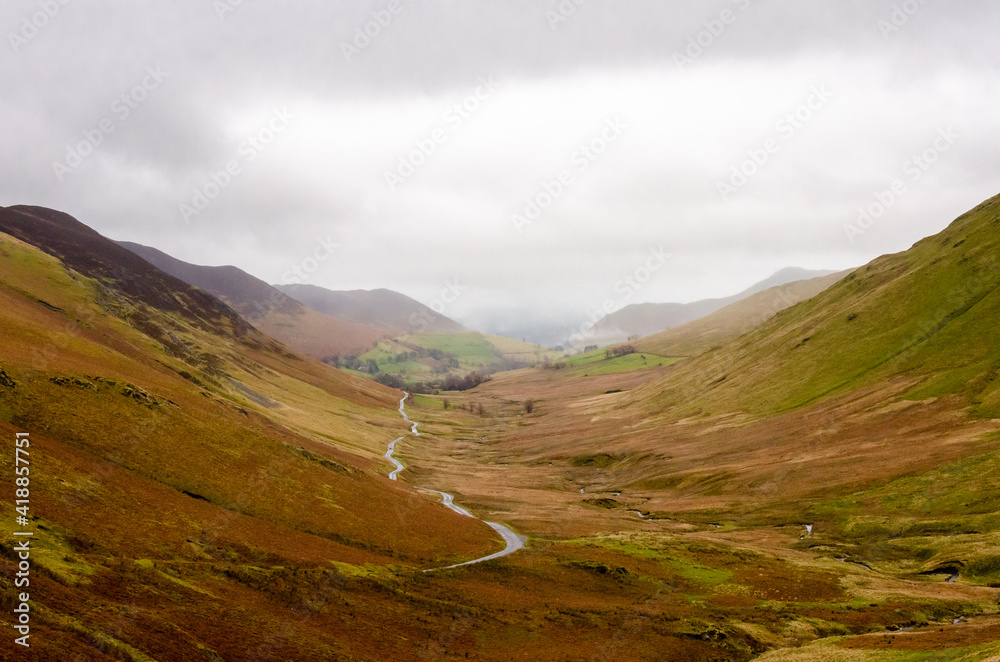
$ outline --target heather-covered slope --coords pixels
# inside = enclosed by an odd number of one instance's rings
[[[154,267],[140,257],[108,240],[95,231],[67,214],[49,209],[29,206],[0,207],[0,231],[22,240],[59,259],[68,267],[103,284],[108,284],[123,295],[142,305],[181,315],[206,330],[226,333],[252,344],[268,341],[260,335],[251,332],[251,327],[234,311],[221,303],[214,297]]]
[[[143,258],[158,268],[187,283],[209,292],[229,305],[260,330],[301,352],[319,359],[342,354],[359,354],[369,349],[381,338],[386,335],[386,331],[372,326],[317,313],[274,287],[234,266],[202,266],[181,261],[154,248],[123,241],[117,243]]]
[[[6,439],[18,432],[30,433],[32,463],[30,529],[35,530],[32,585],[36,659],[68,659],[66,654],[94,650],[92,659],[196,660],[210,652],[222,659],[237,659],[257,647],[273,645],[288,659],[314,659],[316,648],[330,644],[329,618],[341,621],[351,613],[346,601],[326,608],[336,615],[297,620],[294,615],[321,586],[339,586],[365,614],[357,624],[376,639],[393,636],[372,601],[383,605],[379,592],[356,582],[366,564],[418,569],[493,552],[503,544],[486,524],[454,514],[406,485],[385,479],[384,445],[408,429],[396,411],[400,393],[299,356],[251,327],[217,298],[173,278],[65,215],[34,209],[0,209],[0,431]],[[9,540],[15,517],[12,499],[2,501],[4,537]],[[1,454],[0,470],[13,476],[13,453]],[[9,555],[0,561],[3,577],[13,577]],[[3,604],[12,604],[11,587],[3,584]],[[344,651],[358,641],[342,635]],[[286,632],[276,640],[266,633]]]

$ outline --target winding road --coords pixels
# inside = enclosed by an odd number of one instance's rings
[[[469,561],[439,568],[428,569],[423,572],[448,569],[469,565],[507,556],[523,548],[526,539],[502,524],[491,522],[484,522],[498,533],[506,543],[505,549],[490,555]],[[441,495],[443,505],[461,515],[478,519],[466,509],[455,504],[453,495],[441,491],[418,487],[417,489]],[[405,437],[399,437],[390,443],[384,456],[388,460],[396,467],[388,476],[392,480],[396,480],[399,473],[404,469],[404,465],[393,456],[397,443]],[[404,397],[400,400],[399,411],[405,421],[412,423],[411,432],[414,436],[419,436],[417,429],[418,423],[410,420],[403,407],[406,400],[410,394],[404,391]]]
[[[395,452],[395,447],[397,442],[404,438],[400,437],[389,444],[388,449],[384,456],[387,459],[395,466],[394,470],[388,474],[389,479],[393,480],[397,480],[397,474],[405,468],[401,463],[391,455]]]

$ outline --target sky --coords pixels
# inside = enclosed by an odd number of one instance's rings
[[[482,331],[517,330],[548,323],[571,328],[592,319],[596,310],[647,301],[684,302],[733,294],[787,266],[841,270],[908,247],[1000,190],[1000,4],[986,1],[730,0],[679,3],[632,0],[470,0],[353,2],[214,0],[141,1],[7,0],[0,16],[0,120],[0,205],[34,204],[66,211],[110,238],[148,244],[198,265],[233,264],[272,283],[305,282],[335,289],[394,288]]]

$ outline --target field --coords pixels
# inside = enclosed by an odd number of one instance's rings
[[[377,364],[380,373],[397,376],[409,382],[424,381],[450,373],[461,377],[474,372],[491,372],[508,369],[524,364],[535,364],[559,355],[551,350],[512,339],[472,332],[451,334],[422,334],[382,340],[372,349],[357,357],[363,362],[374,360]],[[360,370],[354,370],[354,374],[363,375],[368,374]]]

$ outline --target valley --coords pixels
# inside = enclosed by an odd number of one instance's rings
[[[33,478],[35,640],[41,656],[83,649],[92,660],[252,660],[254,655],[300,660],[468,659],[979,660],[996,656],[1000,595],[1000,493],[991,479],[1000,468],[1000,419],[996,419],[995,349],[989,339],[996,303],[1000,200],[993,198],[905,253],[886,256],[849,274],[831,275],[799,302],[774,310],[773,299],[748,297],[700,320],[630,344],[568,354],[469,331],[381,338],[362,358],[395,377],[424,375],[433,349],[470,374],[499,359],[532,357],[468,389],[410,393],[378,383],[362,370],[339,370],[267,336],[222,302],[159,270],[62,213],[27,207],[0,209],[2,326],[0,432],[30,432],[38,469]],[[11,536],[15,505],[4,501],[4,534]],[[13,587],[4,586],[5,605],[14,605]],[[17,558],[2,558],[7,577]]]
[[[6,1],[0,211],[0,662],[1000,662],[1000,67],[1000,2],[906,0],[801,3],[792,0],[467,2],[85,2]]]

